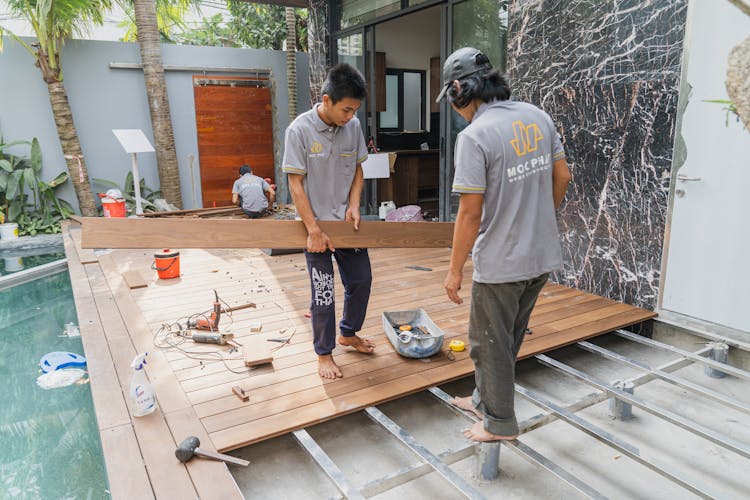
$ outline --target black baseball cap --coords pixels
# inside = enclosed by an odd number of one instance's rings
[[[438,103],[443,99],[451,83],[456,80],[460,80],[476,73],[483,72],[492,69],[492,65],[486,55],[478,49],[471,47],[463,47],[453,52],[446,60],[443,67],[443,87],[436,99]]]

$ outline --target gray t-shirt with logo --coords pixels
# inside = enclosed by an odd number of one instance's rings
[[[326,125],[316,111],[319,105],[297,117],[287,128],[285,138],[285,149],[282,167],[284,173],[304,175],[304,185],[313,213],[318,220],[344,220],[350,191],[356,170],[356,165],[365,161],[367,157],[367,148],[359,120],[355,117],[342,127]]]
[[[268,200],[265,194],[270,188],[270,185],[263,179],[252,174],[244,174],[233,183],[232,194],[237,193],[242,199],[242,208],[247,211],[258,212],[265,210],[268,206]]]
[[[529,279],[562,267],[562,255],[553,200],[552,169],[553,161],[566,157],[560,139],[550,116],[532,104],[512,101],[496,101],[482,104],[469,125],[458,134],[455,151],[455,172],[453,192],[484,194],[484,202],[480,230],[473,249],[474,281],[485,283],[507,283]]]

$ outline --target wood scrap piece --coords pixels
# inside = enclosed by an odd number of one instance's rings
[[[237,385],[232,387],[232,391],[241,401],[245,402],[249,401],[249,396],[244,389]]]
[[[281,248],[305,248],[307,244],[307,232],[302,221],[263,219],[252,219],[120,218],[83,218],[83,248]],[[353,223],[344,221],[319,221],[320,227],[330,238],[337,248],[449,248],[452,242],[454,224],[446,222],[396,222],[362,221],[358,230],[354,230]]]
[[[243,352],[245,363],[245,365],[249,367],[272,362],[273,360],[273,355],[264,337],[256,335],[249,338],[243,338]]]
[[[144,288],[148,286],[148,281],[144,278],[139,270],[130,270],[123,273],[121,273],[126,283],[130,289]]]
[[[262,323],[258,322],[252,322],[250,326],[250,331],[254,333],[260,332],[262,329]]]
[[[257,307],[255,303],[251,302],[250,303],[234,306],[227,307],[222,309],[222,313],[232,312],[248,308],[255,308]],[[211,271],[214,272],[218,272],[218,270],[216,271]]]

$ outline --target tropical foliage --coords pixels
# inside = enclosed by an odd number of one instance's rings
[[[233,17],[229,24],[230,29],[236,39],[248,47],[264,49],[281,50],[286,38],[287,30],[285,8],[281,6],[251,3],[238,0],[228,0],[229,10]],[[308,13],[307,9],[295,9],[297,36],[297,50],[307,51],[307,31]]]
[[[54,118],[61,145],[82,214],[92,216],[96,214],[96,208],[88,179],[86,165],[63,82],[63,75],[60,57],[61,50],[65,42],[74,36],[86,33],[92,24],[103,24],[104,15],[111,7],[111,0],[5,0],[12,16],[23,18],[29,22],[36,36],[37,41],[30,44],[0,26],[0,50],[2,46],[2,35],[6,32],[27,50],[32,57],[35,65],[39,67],[47,87]]]
[[[5,144],[0,136],[0,203],[2,211],[0,221],[18,223],[20,235],[35,235],[41,233],[60,233],[60,220],[67,218],[75,212],[68,202],[57,197],[55,193],[58,187],[68,180],[68,172],[61,172],[50,181],[44,181],[39,177],[42,170],[42,158],[41,149],[36,138],[31,141],[17,141]],[[30,145],[30,157],[22,157],[6,153],[8,148],[20,145]],[[33,204],[29,201],[30,194]]]
[[[173,42],[176,34],[188,28],[184,21],[185,15],[194,7],[190,3],[182,1],[173,3],[158,1],[156,13],[158,30],[162,42],[168,43]],[[126,17],[117,26],[126,28],[126,32],[121,40],[127,42],[137,42],[137,28],[134,4],[123,0],[118,2],[125,13]]]
[[[189,45],[205,46],[224,47],[240,47],[244,45],[235,38],[231,29],[226,23],[222,14],[218,13],[208,18],[203,17],[199,26],[190,29],[186,29],[180,33],[170,36],[170,41],[180,44]]]

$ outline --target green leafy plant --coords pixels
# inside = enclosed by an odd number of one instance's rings
[[[227,25],[223,18],[222,14],[218,13],[209,18],[203,17],[199,26],[187,29],[180,33],[176,34],[172,37],[172,41],[181,44],[203,46],[234,47],[240,47],[242,44],[235,39],[230,28]]]
[[[56,197],[56,189],[68,180],[68,172],[62,172],[49,182],[41,180],[42,162],[41,148],[36,137],[31,141],[16,141],[6,144],[0,136],[0,204],[2,211],[0,218],[3,222],[16,222],[19,227],[19,235],[35,235],[41,233],[60,233],[60,221],[67,218],[74,213],[72,206],[66,201]],[[7,148],[19,145],[30,145],[30,157],[24,157],[6,153]],[[29,203],[29,193],[32,197],[34,203]]]
[[[704,100],[703,102],[711,103],[715,104],[719,104],[723,106],[722,108],[726,113],[725,126],[728,126],[730,117],[731,114],[735,115],[736,121],[740,122],[740,117],[737,109],[734,104],[731,100],[714,99],[712,100]]]
[[[116,182],[104,179],[95,178],[91,180],[96,184],[99,184],[108,189],[119,189],[126,201],[126,209],[127,213],[135,213],[135,195],[134,182],[132,172],[128,172],[126,176],[124,185],[120,186]],[[163,198],[161,190],[154,190],[146,186],[145,181],[142,177],[139,182],[141,195],[141,204],[144,212],[153,212],[157,211],[154,201],[159,198]]]
[[[286,30],[285,7],[278,5],[268,5],[234,0],[230,0],[227,4],[232,19],[227,23],[234,38],[248,47],[263,49],[281,50],[286,37]],[[297,36],[297,50],[307,52],[308,9],[295,9]]]

